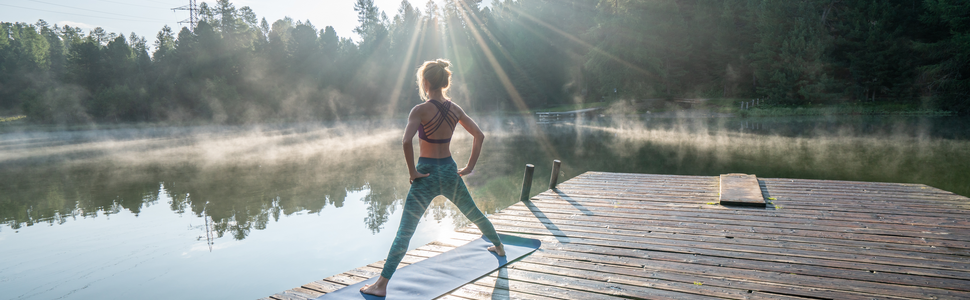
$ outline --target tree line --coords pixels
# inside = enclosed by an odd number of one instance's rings
[[[607,100],[692,97],[763,98],[771,105],[858,102],[901,103],[968,113],[970,86],[970,2],[955,0],[535,0],[497,0],[485,7],[480,0],[448,0],[441,6],[430,0],[421,8],[403,0],[391,18],[370,0],[356,0],[358,40],[338,36],[332,27],[317,28],[313,23],[284,18],[270,23],[248,7],[238,8],[228,0],[200,4],[200,20],[194,28],[161,28],[150,47],[145,37],[53,25],[42,20],[34,24],[0,22],[0,112],[26,114],[31,121],[48,123],[188,121],[193,122],[243,123],[269,121],[339,120],[347,117],[401,115],[419,101],[413,72],[422,61],[442,57],[452,60],[455,83],[450,94],[465,108],[475,111],[516,111]]]

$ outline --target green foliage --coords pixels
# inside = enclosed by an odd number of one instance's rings
[[[120,85],[114,85],[100,91],[93,97],[89,103],[88,114],[96,119],[115,122],[120,121],[134,122],[135,121],[145,121],[146,111],[147,94],[144,89],[138,90],[134,90],[123,84]]]
[[[503,0],[486,7],[478,0],[447,1],[441,6],[431,0],[420,9],[403,0],[391,19],[370,0],[355,1],[359,24],[354,31],[360,38],[339,37],[330,25],[319,29],[309,22],[285,18],[268,23],[248,7],[238,8],[228,0],[200,5],[201,20],[195,29],[162,27],[150,50],[144,37],[110,33],[99,27],[85,33],[79,28],[46,24],[0,23],[0,112],[28,115],[35,122],[210,121],[220,123],[244,123],[265,120],[312,120],[367,116],[401,115],[420,100],[415,91],[414,68],[426,59],[447,58],[453,62],[454,83],[449,92],[467,111],[528,111],[570,106],[583,107],[606,100],[639,101],[664,98],[763,98],[770,105],[800,105],[826,103],[901,103],[932,111],[939,109],[970,113],[970,70],[970,3],[956,0],[841,0],[782,1],[778,0]]]
[[[758,80],[756,94],[773,99],[778,103],[792,104],[810,101],[812,99],[826,99],[830,97],[831,86],[834,80],[830,74],[830,67],[824,56],[831,44],[830,37],[819,20],[828,1],[765,1],[757,11],[757,25],[759,40],[755,45],[753,56],[756,76]]]
[[[970,11],[970,2],[954,0],[926,0],[924,4],[928,12],[920,17],[925,23],[941,25],[947,34],[938,40],[920,44],[919,48],[927,57],[929,63],[921,67],[925,81],[925,90],[934,95],[942,108],[957,111],[965,114],[970,113],[970,15],[966,12]]]
[[[24,101],[22,104],[22,110],[27,117],[32,121],[37,122],[63,124],[78,123],[91,121],[82,102],[86,100],[88,96],[87,92],[84,88],[74,85],[57,85],[47,89],[42,93],[29,90],[24,93]]]
[[[0,64],[0,109],[11,109],[20,106],[23,101],[35,93],[31,91],[39,88],[37,82],[44,79],[50,67],[50,45],[47,39],[41,35],[35,26],[22,23],[0,23]]]

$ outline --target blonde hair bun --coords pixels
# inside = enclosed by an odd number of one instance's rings
[[[442,59],[436,59],[435,61],[439,67],[443,68],[447,68],[450,67],[450,62],[446,60]]]
[[[424,100],[429,100],[428,96],[429,90],[442,90],[442,94],[447,98],[447,91],[450,86],[450,84],[452,73],[450,69],[450,61],[443,59],[436,59],[436,60],[424,62],[417,70],[416,76],[421,98]]]

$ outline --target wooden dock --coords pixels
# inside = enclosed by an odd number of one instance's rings
[[[543,247],[529,256],[438,299],[601,299],[632,298],[702,299],[706,298],[759,299],[970,299],[970,199],[922,184],[909,184],[766,178],[756,179],[768,206],[757,208],[718,205],[719,176],[681,176],[587,172],[540,194],[488,217],[500,232],[542,239]],[[379,274],[383,260],[264,298],[269,299],[310,299]],[[409,251],[401,266],[414,263],[449,250],[481,236],[474,226],[462,229],[453,236]]]
[[[573,120],[579,116],[589,115],[603,109],[602,107],[595,107],[593,108],[589,108],[570,111],[558,112],[537,112],[535,113],[538,118],[537,123],[552,123],[567,120]]]

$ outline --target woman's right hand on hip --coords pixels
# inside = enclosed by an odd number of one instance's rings
[[[410,173],[410,183],[414,184],[413,183],[413,182],[415,179],[422,178],[430,176],[430,173],[425,174],[419,173],[416,171]]]

